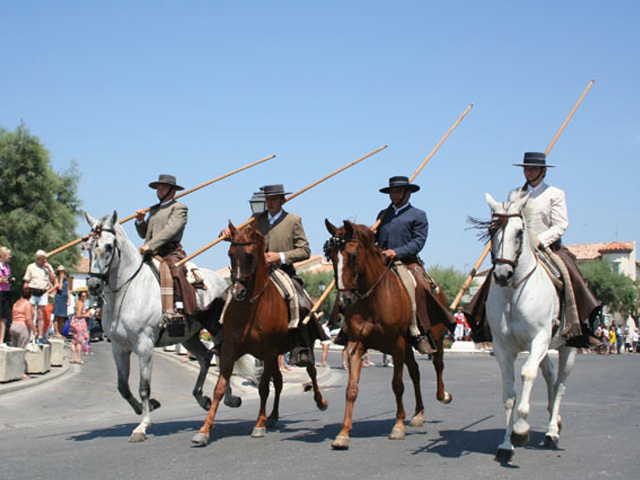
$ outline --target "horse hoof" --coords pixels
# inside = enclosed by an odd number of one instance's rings
[[[514,450],[504,449],[498,449],[497,454],[496,452],[495,460],[501,463],[502,464],[506,464],[510,463],[512,459],[514,454]]]
[[[153,411],[158,409],[161,407],[161,403],[155,399],[154,398],[150,398],[152,399],[149,399],[149,405],[150,411]]]
[[[133,432],[130,437],[128,441],[134,443],[142,442],[147,439],[146,438],[146,434],[142,432]]]
[[[394,428],[388,438],[392,440],[404,440],[406,435],[406,433],[404,429],[396,428]]]
[[[270,429],[275,427],[277,423],[278,419],[274,418],[268,418],[266,422],[266,428]]]
[[[527,430],[527,432],[520,434],[518,434],[514,432],[513,431],[510,438],[512,444],[519,447],[526,446],[529,442],[529,433]]]
[[[347,450],[349,447],[350,442],[350,438],[346,436],[340,435],[338,435],[332,444],[332,449],[337,450]]]
[[[207,446],[209,443],[209,436],[203,433],[199,432],[192,437],[191,442],[196,445],[194,446],[202,447]]]
[[[252,438],[261,438],[265,437],[267,432],[265,427],[255,427],[251,435]]]
[[[453,397],[452,396],[450,393],[445,391],[445,393],[443,399],[439,401],[444,404],[448,404],[451,403]]]
[[[323,398],[321,402],[317,403],[317,406],[320,411],[324,411],[327,410],[328,406],[328,402],[327,400]]]
[[[242,399],[239,397],[235,396],[231,396],[231,398],[227,399],[225,395],[224,402],[223,400],[225,406],[232,408],[236,408],[240,407],[242,403]]]
[[[199,402],[201,407],[206,411],[207,411],[210,409],[211,403],[211,399],[208,397],[203,397],[201,401]]]
[[[545,435],[544,442],[544,447],[547,449],[556,450],[558,449],[559,437],[555,438],[549,435]]]
[[[409,424],[409,426],[418,428],[424,426],[424,420],[422,416],[416,415],[411,420]]]

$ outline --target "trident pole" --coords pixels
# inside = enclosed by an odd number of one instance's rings
[[[329,174],[317,181],[302,189],[286,198],[284,202],[288,202],[305,192],[323,182],[349,168],[366,159],[387,148],[389,145],[384,145],[376,149],[352,162]],[[193,258],[208,250],[226,238],[224,236],[220,236],[215,240],[201,248],[192,254],[181,260],[175,264],[176,268],[181,266]],[[243,228],[251,223],[255,219],[253,216],[235,228],[239,229]]]
[[[177,199],[224,179],[228,177],[272,159],[277,155],[271,155],[269,156],[249,164],[211,180],[191,189],[185,191],[175,196],[175,199]],[[46,257],[50,257],[82,242],[84,238],[81,237],[46,254]],[[127,222],[136,217],[135,213],[125,218],[121,219],[118,223],[122,224]],[[153,207],[149,207],[143,210],[145,214],[150,211]]]
[[[481,255],[463,284],[463,286],[450,306],[450,310],[455,310],[457,307],[465,291],[468,287],[491,249],[491,242],[489,242],[485,248]],[[589,83],[579,98],[549,145],[544,153],[548,155],[574,114],[578,107],[582,102],[588,92],[596,81],[592,78]]]
[[[471,103],[460,116],[420,165],[410,178],[408,182],[412,183],[436,152],[462,120],[473,107],[473,103]],[[309,313],[302,322],[304,326],[309,322],[311,317],[320,307],[329,295],[331,291],[335,288],[336,282],[335,277],[328,286],[323,294],[313,306]],[[383,215],[376,222],[371,228],[376,231],[383,219],[390,210],[392,205],[389,206]]]

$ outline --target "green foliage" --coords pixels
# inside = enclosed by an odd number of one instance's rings
[[[624,316],[631,315],[637,318],[638,314],[639,289],[638,284],[633,282],[630,278],[615,271],[612,263],[605,259],[590,261],[580,265],[580,269],[588,281],[590,288],[594,294],[604,305],[608,306],[611,311],[619,313]]]
[[[25,125],[21,125],[13,133],[0,128],[0,245],[8,247],[12,252],[11,266],[13,275],[17,280],[13,287],[14,295],[19,293],[22,277],[28,264],[33,262],[36,250],[41,249],[50,251],[71,241],[76,237],[75,230],[80,203],[77,197],[77,185],[79,178],[77,165],[73,161],[70,168],[60,174],[56,174],[51,168],[48,151],[38,138],[30,134]],[[54,268],[61,263],[68,268],[77,263],[81,256],[78,248],[74,247],[58,254],[48,260]]]
[[[452,266],[446,268],[436,264],[428,268],[427,271],[432,278],[437,282],[444,291],[448,305],[450,304],[456,296],[464,283],[466,276],[465,274],[457,270]]]
[[[334,278],[333,272],[320,272],[316,273],[310,272],[299,273],[304,282],[304,287],[311,297],[314,302],[322,295],[319,285],[322,281],[326,289],[333,280]],[[321,309],[324,313],[324,319],[329,319],[331,315],[336,296],[335,287],[324,302]]]

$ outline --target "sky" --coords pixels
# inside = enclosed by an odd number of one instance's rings
[[[189,254],[215,239],[229,220],[238,225],[250,216],[248,200],[260,185],[283,183],[287,192],[295,192],[384,144],[388,148],[292,200],[284,208],[301,216],[314,254],[320,254],[328,236],[323,219],[339,224],[345,219],[373,225],[377,212],[388,205],[388,197],[378,192],[392,175],[411,175],[471,102],[475,105],[414,181],[422,187],[410,201],[427,212],[430,224],[429,239],[421,255],[427,266],[438,264],[469,272],[484,248],[467,222],[467,216],[488,218],[485,192],[504,200],[509,190],[523,183],[522,170],[511,165],[520,162],[525,151],[544,151],[592,78],[594,85],[550,153],[547,182],[566,190],[570,225],[563,242],[640,241],[639,205],[640,93],[640,2],[632,1],[392,1],[76,1],[3,0],[0,12],[1,71],[0,127],[13,131],[22,121],[49,149],[53,168],[61,173],[75,160],[81,174],[78,193],[84,210],[96,218],[117,211],[121,218],[156,202],[155,192],[147,186],[162,173],[174,174],[187,189],[274,153],[273,160],[187,196],[189,223],[182,243]],[[195,259],[200,266],[217,270],[228,265],[227,247],[223,242]],[[141,244],[130,221],[125,228],[136,244]],[[86,234],[89,226],[79,219],[77,234]]]

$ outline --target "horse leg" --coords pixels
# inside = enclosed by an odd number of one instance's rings
[[[362,357],[364,353],[364,345],[360,342],[354,342],[350,341],[347,346],[347,352],[350,352],[347,359],[349,367],[349,378],[346,390],[346,401],[345,414],[340,432],[332,444],[332,449],[345,450],[349,448],[350,439],[349,437],[352,426],[353,409],[358,393],[358,387],[362,365]]]
[[[214,390],[213,397],[208,413],[203,424],[198,433],[193,436],[191,441],[197,446],[205,446],[209,443],[210,435],[210,429],[214,426],[215,415],[221,400],[225,394],[233,370],[234,358],[233,353],[228,353],[223,349],[220,360],[220,373]]]
[[[436,386],[437,384],[436,396],[437,400],[444,404],[449,404],[452,400],[452,395],[446,391],[443,380],[444,360],[444,352],[443,341],[446,331],[446,327],[443,325],[438,325],[432,329],[433,336],[432,334],[438,350],[433,354],[433,358],[432,362],[436,373]]]
[[[542,372],[543,377],[547,386],[547,390],[548,402],[547,408],[550,418],[553,413],[553,403],[555,396],[555,385],[557,374],[555,364],[548,355],[544,357],[540,364],[540,369]]]
[[[388,438],[394,440],[401,440],[405,438],[405,429],[404,422],[406,415],[403,404],[404,383],[403,382],[403,371],[405,359],[405,352],[406,348],[398,348],[393,354],[394,369],[392,381],[392,388],[396,398],[396,404],[397,408],[396,417],[396,421],[392,430]]]
[[[548,340],[544,334],[538,334],[531,343],[530,353],[521,370],[522,386],[522,393],[518,404],[517,411],[518,418],[514,424],[512,436],[512,443],[517,446],[523,446],[528,443],[530,426],[528,422],[528,416],[530,412],[530,399],[532,388],[536,378],[541,361],[548,354]]]
[[[260,406],[258,418],[251,435],[252,438],[261,438],[266,436],[267,417],[266,412],[266,404],[268,399],[271,379],[274,375],[274,369],[278,370],[277,359],[277,355],[274,359],[264,360],[264,367],[260,382],[258,389],[260,397]]]
[[[210,363],[214,352],[209,351],[200,340],[198,333],[183,343],[186,349],[194,355],[199,362],[200,370],[192,393],[198,403],[204,410],[208,411],[211,405],[211,399],[207,396],[203,394],[203,386],[210,367]]]
[[[273,382],[275,391],[273,408],[271,413],[267,419],[266,426],[268,428],[272,428],[276,425],[279,418],[279,405],[280,399],[283,383],[282,374],[278,365],[278,361],[277,357],[272,361],[276,363],[271,367],[272,375]]]
[[[153,349],[149,349],[149,351],[138,354],[140,370],[140,377],[139,390],[142,406],[142,421],[134,430],[129,438],[129,442],[139,442],[145,440],[147,428],[151,425],[150,412],[155,409],[160,407],[160,403],[150,398],[151,387],[150,387],[153,362]]]
[[[411,379],[413,384],[416,406],[414,415],[410,422],[410,426],[415,427],[423,427],[424,423],[423,415],[424,413],[424,408],[420,385],[420,371],[411,346],[408,346],[405,351],[405,361]]]
[[[112,351],[117,371],[117,376],[118,390],[120,394],[131,406],[136,414],[142,414],[142,406],[133,395],[129,387],[130,361],[131,352],[127,352],[123,351],[116,346],[115,343],[112,343]]]
[[[570,347],[564,346],[559,348],[558,373],[554,387],[554,396],[550,413],[550,419],[547,432],[545,436],[544,445],[548,448],[557,449],[560,430],[562,426],[562,421],[559,412],[560,405],[566,391],[566,381],[574,366],[576,354],[576,349]]]
[[[317,378],[317,370],[315,366],[315,356],[312,348],[311,351],[311,364],[306,367],[309,376],[311,380],[314,394],[314,400],[319,410],[323,411],[327,409],[328,403],[326,399],[324,399],[318,385]]]
[[[513,457],[514,448],[511,442],[511,434],[513,430],[513,421],[514,419],[513,412],[516,400],[516,392],[514,386],[514,363],[516,355],[506,349],[494,339],[494,353],[500,367],[503,381],[503,402],[505,410],[506,420],[506,425],[505,434],[502,442],[498,447],[495,459],[502,463],[508,463]]]

